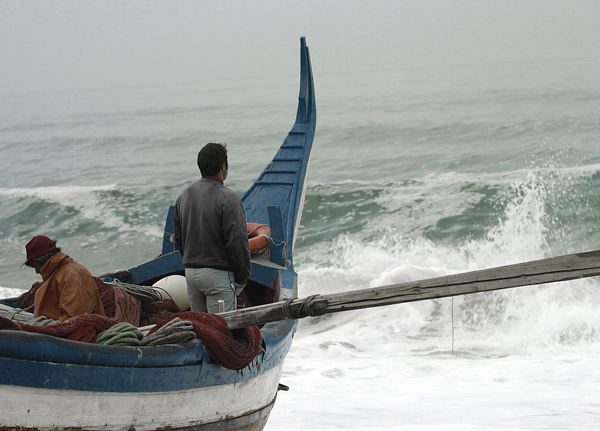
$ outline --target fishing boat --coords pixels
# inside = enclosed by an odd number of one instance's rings
[[[260,351],[249,364],[238,370],[226,368],[218,363],[204,344],[196,339],[188,342],[155,346],[116,346],[81,342],[20,330],[0,330],[0,430],[207,430],[262,430],[274,405],[278,389],[284,388],[279,382],[285,357],[290,348],[298,322],[292,318],[262,325],[260,329]],[[269,246],[252,259],[252,273],[243,294],[247,307],[290,301],[297,297],[297,274],[294,269],[293,252],[303,206],[308,166],[316,124],[316,111],[312,73],[309,52],[305,39],[300,40],[300,92],[295,123],[274,157],[241,199],[249,223],[270,227]],[[151,286],[170,277],[181,276],[184,272],[180,253],[174,248],[172,218],[174,207],[170,206],[167,214],[161,252],[157,258],[125,270],[111,271],[98,276],[108,283],[114,281],[135,286]],[[4,319],[26,321],[33,316],[5,303],[0,310]]]
[[[312,73],[308,49],[302,37],[300,51],[301,65],[299,101],[295,123],[275,156],[242,198],[250,227],[270,227],[268,247],[252,258],[252,274],[243,295],[247,307],[219,314],[231,332],[259,325],[260,351],[242,367],[225,367],[207,342],[193,341],[151,346],[118,346],[87,343],[60,338],[41,333],[7,329],[1,325],[14,321],[30,322],[33,316],[11,305],[10,301],[0,302],[0,430],[199,430],[260,430],[264,428],[279,389],[286,389],[278,382],[300,318],[360,309],[578,279],[600,276],[600,250],[574,254],[429,279],[340,293],[297,298],[297,276],[293,262],[294,241],[297,236],[306,186],[307,169],[315,131],[316,115]],[[183,270],[180,254],[174,247],[172,217],[174,208],[170,207],[167,214],[161,252],[157,258],[125,270],[111,271],[99,276],[104,282],[136,286],[153,286],[171,296],[175,293],[162,283],[182,276]]]

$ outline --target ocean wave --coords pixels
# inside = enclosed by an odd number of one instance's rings
[[[29,188],[6,188],[0,189],[0,196],[5,201],[0,224],[4,226],[4,230],[19,231],[18,225],[44,226],[51,220],[52,230],[77,231],[76,226],[86,229],[86,225],[91,221],[98,226],[88,228],[90,233],[103,229],[122,231],[135,231],[146,234],[152,226],[128,221],[135,220],[134,213],[141,213],[135,198],[136,192],[126,190],[114,184],[99,186],[53,186]],[[152,234],[159,235],[163,232],[157,230]]]
[[[349,182],[312,186],[308,216],[303,219],[309,238],[304,238],[296,255],[296,265],[300,270],[300,296],[346,292],[529,261],[597,248],[599,234],[589,231],[589,226],[597,224],[600,205],[596,192],[600,178],[600,165],[527,169],[498,174],[480,175],[451,172],[418,180],[395,182]],[[439,342],[434,339],[454,337],[467,351],[501,354],[504,349],[523,352],[545,349],[595,351],[600,349],[600,298],[597,279],[587,279],[468,296],[387,307],[378,311],[359,311],[313,319],[303,325],[310,334],[343,326],[349,332],[361,331],[362,326],[383,339],[399,334],[408,345],[416,339],[431,339],[429,346]]]
[[[72,185],[62,186],[54,186],[27,188],[0,188],[0,195],[15,197],[30,196],[60,202],[67,202],[74,197],[88,196],[95,191],[101,191],[116,190],[116,184],[108,184],[110,185],[96,186],[76,186]]]
[[[13,288],[4,287],[0,286],[0,299],[3,299],[17,297],[24,293],[24,290]]]

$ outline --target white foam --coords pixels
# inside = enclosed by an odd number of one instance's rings
[[[298,333],[287,358],[281,382],[289,386],[291,391],[280,393],[266,431],[294,431],[350,429],[355,431],[406,430],[591,430],[597,429],[597,394],[600,389],[600,369],[597,365],[600,342],[600,284],[596,278],[346,312],[301,320]],[[412,237],[394,223],[378,236],[371,234],[385,224],[377,219],[370,225],[371,233],[342,234],[332,242],[318,244],[296,257],[299,270],[300,297],[318,293],[336,293],[545,258],[549,254],[546,206],[553,195],[543,175],[535,171],[519,171],[504,183],[509,199],[500,221],[483,237],[447,245],[433,242],[417,235]],[[392,221],[394,209],[402,208],[393,198],[404,199],[402,191],[395,195],[392,189],[379,203],[390,210],[383,216]],[[583,176],[597,171],[597,166],[580,170]],[[461,201],[448,212],[461,211]]]
[[[0,299],[16,297],[21,295],[24,291],[20,289],[5,287],[0,286]]]

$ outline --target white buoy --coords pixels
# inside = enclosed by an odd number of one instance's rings
[[[182,311],[186,311],[190,309],[190,303],[187,291],[187,286],[185,277],[180,275],[171,275],[161,279],[152,285],[153,289],[160,293],[162,299],[172,299]]]

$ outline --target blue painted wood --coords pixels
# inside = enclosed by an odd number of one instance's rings
[[[271,238],[270,245],[270,261],[280,266],[285,266],[287,262],[285,237],[284,234],[283,223],[281,215],[281,209],[276,206],[268,206],[267,210],[270,228],[270,234]]]
[[[161,255],[165,255],[171,253],[175,251],[174,230],[173,218],[175,211],[175,206],[171,205],[168,210],[165,225],[163,236],[163,243]]]
[[[142,285],[150,284],[168,275],[182,273],[185,269],[182,263],[181,255],[179,251],[174,251],[168,254],[160,256],[153,260],[129,269],[131,277],[130,283]]]
[[[45,341],[54,338],[39,334],[30,334],[30,343],[19,342],[17,331],[0,331],[0,383],[5,385],[85,391],[116,392],[156,392],[184,390],[236,383],[250,379],[273,368],[283,360],[291,345],[291,339],[297,323],[288,320],[285,325],[266,325],[264,329],[265,352],[260,354],[252,364],[240,371],[232,371],[210,362],[210,358],[201,345],[142,347],[122,347],[93,345],[65,340],[56,343]],[[32,356],[30,349],[35,349],[35,338],[41,345]],[[112,348],[118,352],[113,354],[107,352]]]
[[[260,264],[252,261],[252,281],[267,287],[277,292],[282,288],[281,283],[279,277],[279,270],[273,267]]]
[[[191,365],[196,364],[201,361],[204,355],[204,349],[202,344],[189,343],[178,346],[170,345],[149,347],[111,346],[79,342],[53,337],[48,335],[16,331],[0,331],[0,348],[1,356],[58,363],[66,363],[88,365],[127,367],[157,367]]]
[[[256,181],[242,197],[242,201],[245,207],[248,221],[264,224],[268,224],[267,206],[278,206],[281,210],[286,242],[286,253],[290,263],[288,269],[293,271],[293,262],[292,258],[295,229],[300,215],[299,210],[304,198],[303,193],[316,125],[316,104],[314,94],[314,87],[309,52],[305,39],[301,38],[301,67],[300,90],[296,121],[274,158],[267,166]]]

